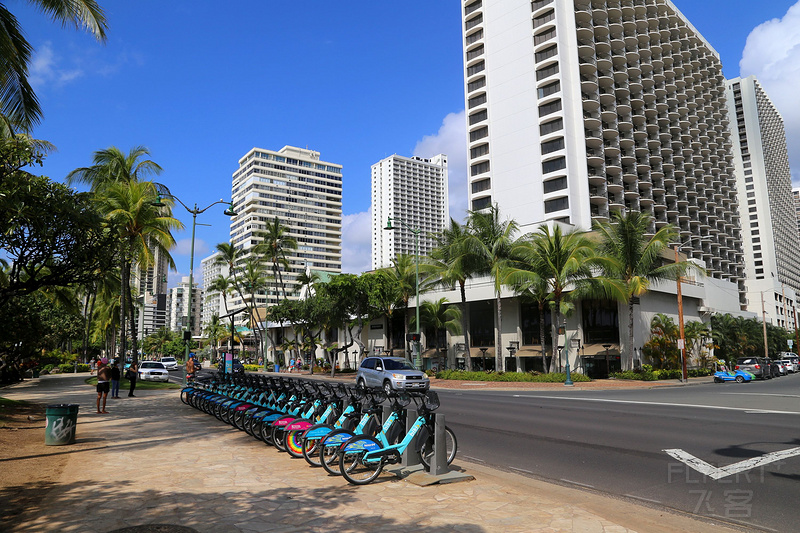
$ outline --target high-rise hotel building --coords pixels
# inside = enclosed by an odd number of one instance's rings
[[[371,166],[372,218],[372,270],[389,266],[398,254],[415,255],[418,231],[420,257],[427,255],[436,243],[431,235],[441,231],[449,225],[447,155],[440,154],[430,158],[390,156]],[[388,232],[384,229],[390,217],[396,230]]]
[[[280,269],[284,287],[275,288],[275,281],[270,279],[266,293],[256,294],[256,305],[260,308],[275,304],[282,298],[284,288],[288,298],[295,299],[299,296],[300,287],[295,278],[308,267],[322,272],[341,273],[342,202],[342,165],[321,160],[319,151],[287,146],[277,151],[255,148],[248,151],[239,161],[239,168],[232,176],[232,202],[237,215],[232,218],[230,233],[231,243],[246,256],[263,240],[262,234],[276,217],[286,229],[286,235],[297,240],[297,250],[287,252],[288,269]],[[233,310],[243,307],[242,299],[235,295],[229,304]],[[267,265],[266,273],[271,275],[271,265]]]
[[[762,294],[766,312],[773,324],[793,330],[795,326],[795,295],[800,292],[800,244],[783,119],[755,77],[728,79],[727,86],[727,104],[733,125],[735,162],[738,185],[744,249],[747,258],[745,270],[748,299],[752,310],[760,310]]]
[[[607,219],[613,210],[637,209],[653,216],[652,233],[669,222],[679,230],[683,254],[704,263],[710,276],[737,293],[740,307],[745,305],[744,270],[739,211],[724,79],[718,54],[669,0],[462,0],[468,147],[470,209],[479,210],[497,204],[503,216],[513,218],[526,230],[551,219],[589,230],[594,221]]]

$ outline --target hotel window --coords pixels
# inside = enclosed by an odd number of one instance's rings
[[[470,67],[468,67],[468,76],[471,76],[476,74],[484,70],[485,68],[485,63],[482,59],[481,61],[474,65]]]
[[[562,156],[542,163],[542,172],[545,174],[558,170],[566,168],[566,159]]]
[[[478,14],[478,16],[465,22],[465,30],[467,31],[473,28],[483,22],[483,19],[482,14]]]
[[[488,190],[491,186],[491,182],[489,178],[476,181],[471,184],[472,193],[474,194]]]
[[[471,149],[470,154],[471,158],[476,158],[488,154],[489,150],[489,144],[483,144],[478,146]]]
[[[541,51],[535,53],[535,62],[540,62],[554,56],[558,54],[557,45],[553,45]]]
[[[569,207],[568,197],[562,197],[553,199],[544,202],[545,206],[545,213],[549,213],[566,209],[570,208]]]
[[[471,166],[471,176],[475,176],[489,171],[489,161],[484,161]]]
[[[531,2],[531,11],[535,11],[553,2],[553,0],[535,0]]]
[[[542,143],[541,146],[541,150],[542,156],[565,148],[564,138],[562,137],[556,139]]]
[[[533,19],[533,29],[537,28],[550,21],[554,20],[555,16],[555,11],[550,11],[542,15],[538,16]]]
[[[545,181],[543,184],[544,193],[549,193],[568,188],[567,187],[567,180],[566,176],[562,176],[552,180]]]
[[[538,97],[541,99],[556,93],[560,91],[560,84],[559,80],[554,82],[546,85],[538,89]]]
[[[481,122],[487,119],[487,112],[485,109],[480,111],[469,116],[469,125],[473,125],[479,122]]]
[[[540,135],[546,135],[563,129],[563,119],[559,118],[557,119],[540,125]]]
[[[487,101],[487,97],[485,93],[484,93],[477,96],[473,97],[468,100],[469,107],[470,109],[486,102]]]
[[[473,92],[473,91],[483,87],[486,85],[486,77],[482,77],[468,84],[468,92]]]
[[[472,211],[478,211],[487,208],[491,206],[491,197],[484,197],[473,200],[472,205]]]
[[[483,37],[483,31],[484,30],[480,29],[474,33],[469,35],[466,37],[466,41],[468,45],[473,43],[479,40]]]
[[[558,111],[562,109],[562,104],[560,99],[549,103],[539,106],[539,116],[542,117],[553,113]]]
[[[470,140],[471,142],[488,136],[488,126],[484,126],[474,131],[470,132]]]
[[[541,44],[555,37],[556,35],[556,30],[554,26],[553,28],[538,34],[534,36],[534,44],[536,45]]]
[[[542,68],[536,71],[536,77],[537,81],[539,81],[555,74],[559,72],[559,67],[557,62],[555,64]]]
[[[476,58],[484,53],[484,45],[482,44],[480,45],[474,49],[467,52],[467,60],[469,61]]]

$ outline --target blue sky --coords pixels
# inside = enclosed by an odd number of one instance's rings
[[[239,158],[254,146],[276,150],[288,144],[319,150],[323,159],[344,165],[343,270],[357,272],[369,267],[370,165],[387,156],[449,154],[451,214],[460,219],[466,204],[466,187],[460,11],[459,0],[410,0],[401,4],[379,1],[323,2],[242,1],[226,3],[198,0],[143,1],[101,0],[109,18],[108,44],[100,45],[83,32],[65,30],[20,2],[11,5],[36,50],[31,76],[46,115],[34,135],[54,143],[59,150],[48,158],[41,173],[61,181],[70,170],[90,164],[93,151],[114,145],[126,151],[136,145],[145,145],[165,171],[159,179],[186,203],[203,207],[230,194],[230,179]],[[790,158],[797,180],[800,164],[800,111],[794,103],[793,88],[800,83],[800,0],[768,0],[756,3],[739,0],[675,0],[677,6],[720,54],[727,77],[751,74],[757,74],[785,119],[790,138]],[[199,273],[199,260],[228,238],[228,220],[220,205],[199,216],[197,232],[194,275]],[[171,281],[188,274],[191,215],[178,208],[175,213],[187,229],[175,234],[180,246],[173,252],[178,268]]]

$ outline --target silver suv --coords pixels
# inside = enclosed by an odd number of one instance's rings
[[[372,387],[381,387],[388,392],[395,390],[403,390],[428,391],[430,382],[426,374],[416,369],[404,359],[399,357],[368,357],[361,364],[357,373],[356,382],[359,386]]]
[[[770,379],[772,376],[771,366],[769,360],[763,358],[751,357],[746,358],[739,358],[736,363],[735,370],[741,370],[749,372],[761,379]]]

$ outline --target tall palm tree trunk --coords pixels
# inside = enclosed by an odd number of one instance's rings
[[[461,319],[462,321],[462,328],[464,332],[465,344],[465,367],[467,371],[472,371],[472,367],[470,347],[469,316],[469,305],[466,298],[465,289],[465,282],[459,281],[461,297],[462,313]]]
[[[125,288],[129,283],[130,266],[127,262],[127,252],[123,250],[122,257],[121,282],[120,297],[120,324],[119,329],[120,339],[118,357],[121,361],[125,362],[127,344],[126,341],[126,320],[127,316],[126,297],[127,292]]]
[[[505,358],[503,357],[502,336],[502,307],[500,294],[498,293],[496,297],[497,319],[497,330],[495,343],[496,353],[496,372],[505,372]]]
[[[634,307],[633,299],[630,299],[628,303],[628,309],[629,317],[628,315],[629,337],[628,339],[629,343],[626,351],[625,364],[621,370],[631,370],[633,366],[633,354],[634,332],[634,317],[633,313]]]
[[[551,327],[552,333],[552,351],[550,367],[550,373],[553,373],[557,371],[558,352],[558,344],[560,313],[557,309],[561,302],[557,302],[554,310],[552,311],[553,323]]]
[[[539,312],[539,327],[540,345],[542,357],[543,372],[548,373],[549,369],[547,364],[546,353],[545,332],[546,334],[545,323],[545,309],[544,302],[540,301],[538,304]]]

